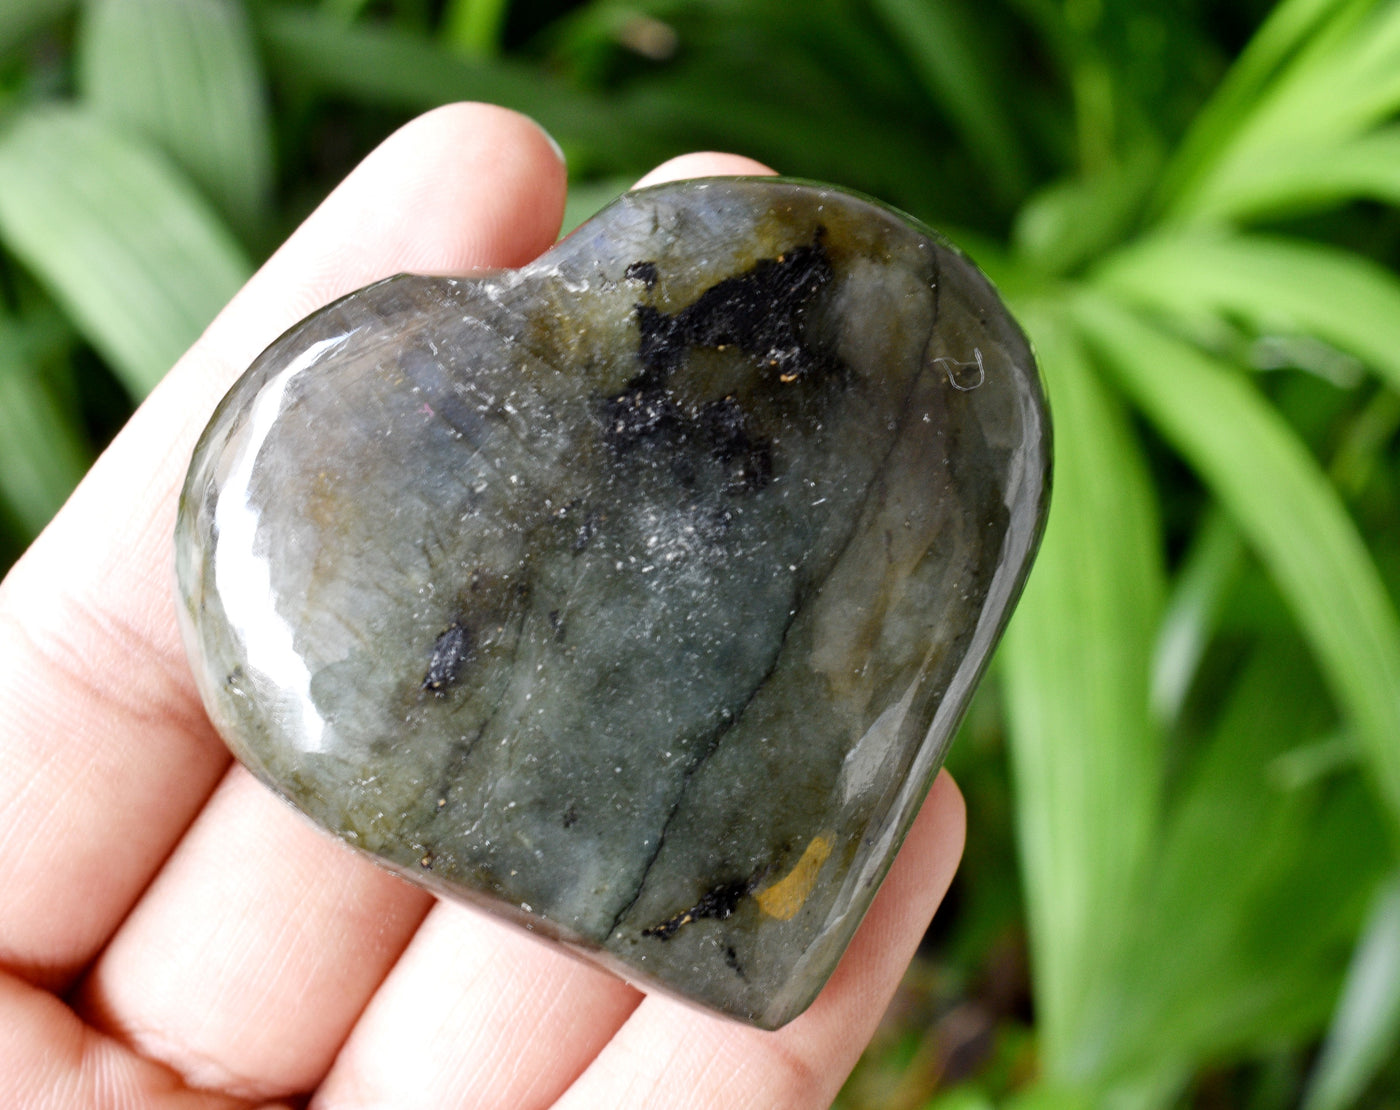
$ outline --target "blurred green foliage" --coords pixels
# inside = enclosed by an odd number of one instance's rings
[[[1041,558],[1004,647],[951,760],[972,806],[967,861],[884,1027],[840,1099],[846,1110],[971,1110],[984,1107],[1394,1107],[1400,1084],[1400,451],[1400,119],[1400,4],[1386,0],[1286,0],[1277,7],[1167,0],[249,0],[8,0],[0,8],[0,567],[13,558],[59,506],[103,443],[264,256],[363,153],[409,114],[455,98],[491,99],[535,115],[564,145],[575,179],[569,220],[578,221],[659,160],[691,148],[736,149],[790,173],[862,188],[944,229],[997,279],[1038,347],[1057,422],[1056,494]]]

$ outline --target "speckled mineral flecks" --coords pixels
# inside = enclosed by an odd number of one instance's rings
[[[232,389],[197,446],[176,526],[181,617],[210,718],[245,765],[322,826],[424,885],[532,926],[629,977],[767,1028],[787,1022],[814,998],[852,936],[922,799],[1019,591],[1040,534],[1047,493],[1050,429],[1027,342],[977,269],[924,228],[878,204],[839,190],[777,179],[711,179],[630,193],[527,268],[468,278],[398,276],[324,308],[275,342]]]

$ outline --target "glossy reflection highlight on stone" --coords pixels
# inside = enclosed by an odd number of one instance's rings
[[[197,679],[213,722],[249,769],[324,827],[414,880],[554,936],[645,987],[659,987],[762,1027],[780,1026],[812,1001],[852,936],[928,787],[1019,591],[1040,534],[1048,487],[1050,429],[1028,345],[984,278],[965,258],[904,216],[845,191],[777,179],[709,179],[630,193],[525,269],[467,278],[397,276],[331,304],[277,340],[229,392],[198,445],[182,498],[176,536],[181,616]]]

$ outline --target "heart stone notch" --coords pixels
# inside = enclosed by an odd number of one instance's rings
[[[664,185],[627,194],[526,268],[463,278],[399,275],[334,302],[278,338],[230,390],[198,444],[182,495],[176,537],[180,616],[195,675],[212,721],[246,767],[318,824],[412,880],[553,937],[628,978],[768,1029],[784,1024],[812,1002],[851,939],[921,802],[1020,591],[1042,530],[1048,495],[1050,432],[1040,381],[1027,342],[980,271],[932,232],[883,205],[835,188],[779,179],[729,178]]]

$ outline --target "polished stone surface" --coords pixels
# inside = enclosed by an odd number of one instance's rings
[[[277,340],[231,390],[198,445],[181,502],[176,548],[184,632],[208,713],[237,756],[258,776],[324,827],[436,892],[468,900],[567,943],[645,987],[664,989],[763,1027],[781,1026],[813,1000],[853,934],[917,809],[1018,594],[1040,533],[1048,491],[1049,426],[1028,344],[986,281],[966,259],[908,218],[849,192],[777,179],[714,179],[641,190],[623,198],[527,268],[469,278],[397,276],[335,302]]]

